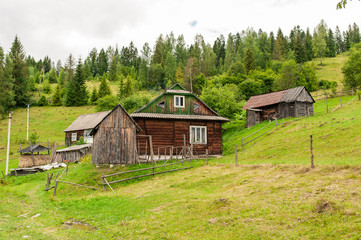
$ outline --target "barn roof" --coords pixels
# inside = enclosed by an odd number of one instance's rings
[[[36,145],[31,145],[19,151],[19,153],[30,153],[46,151],[51,150],[51,148],[48,148],[43,146],[39,144],[34,144]]]
[[[219,114],[211,108],[194,94],[192,92],[188,91],[184,88],[178,83],[174,83],[169,89],[167,89],[161,94],[145,105],[139,109],[137,110],[132,114],[131,113],[132,117],[134,113],[139,113],[153,103],[166,94],[175,94],[190,95],[194,96],[199,101],[214,114],[217,116],[219,116]]]
[[[137,131],[141,131],[141,129],[137,123],[135,121],[123,107],[121,104],[118,104],[117,106],[112,109],[114,110],[109,111],[108,114],[105,115],[93,129],[90,134],[90,135],[94,135],[97,130],[97,129],[101,122],[117,108],[120,107],[126,114],[131,120],[134,124],[137,130]]]
[[[205,120],[214,121],[229,122],[230,120],[226,118],[220,116],[204,115],[190,115],[170,114],[150,113],[134,113],[130,115],[135,118],[139,117],[144,118],[148,118],[167,119],[172,119],[191,120]]]
[[[310,102],[310,100],[314,103],[315,101],[305,87],[301,87],[291,88],[291,89],[279,91],[260,95],[252,96],[247,102],[244,106],[243,109],[254,109],[260,107],[267,106],[283,102],[287,102],[286,103],[298,101],[303,102]],[[302,96],[301,94],[305,89],[305,92],[306,96]]]
[[[77,131],[79,130],[92,129],[100,123],[104,118],[106,116],[111,112],[109,111],[103,111],[105,112],[100,112],[88,114],[84,114],[79,116],[78,117],[69,127],[64,130],[64,132]]]

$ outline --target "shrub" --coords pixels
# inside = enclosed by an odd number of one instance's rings
[[[147,96],[140,96],[132,95],[134,96],[130,96],[121,101],[122,106],[129,112],[131,113],[140,108],[146,104],[150,101],[150,98]]]
[[[37,106],[47,106],[49,104],[48,101],[44,95],[39,98],[41,99],[39,99],[37,104],[39,105]]]
[[[96,110],[97,112],[111,110],[120,103],[116,96],[110,95],[108,95],[104,97],[97,100],[96,105]]]

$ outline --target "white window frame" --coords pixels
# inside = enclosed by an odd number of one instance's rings
[[[192,126],[191,124],[190,129],[189,135],[190,137],[190,143],[193,144],[207,144],[207,127],[205,126]],[[197,133],[199,129],[200,138],[199,139],[195,139],[197,138]],[[194,129],[194,134],[192,133],[192,129]],[[204,132],[204,135],[201,133]],[[203,131],[201,130],[204,129]]]
[[[174,107],[179,108],[185,108],[185,97],[180,95],[174,95]],[[176,99],[179,98],[179,102],[178,103],[179,103],[177,106],[177,103]],[[180,99],[182,99],[182,101],[183,105],[180,105],[180,101],[181,103]]]
[[[88,130],[84,130],[84,141],[87,143],[93,143],[93,138],[91,135],[90,137],[91,129],[86,129]]]
[[[71,141],[74,142],[78,141],[77,140],[77,133],[75,132],[76,133],[72,133],[71,137]]]

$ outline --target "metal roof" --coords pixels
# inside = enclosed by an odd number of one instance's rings
[[[189,115],[169,114],[149,113],[133,113],[130,115],[134,118],[147,118],[166,119],[172,119],[191,120],[203,120],[214,121],[229,122],[230,120],[226,118],[220,116],[204,115]]]
[[[99,124],[110,111],[103,111],[105,112],[100,112],[88,114],[80,115],[69,127],[64,130],[64,132],[75,131],[88,129],[92,129]]]
[[[55,152],[64,152],[73,151],[80,150],[86,148],[91,148],[92,146],[92,144],[90,143],[87,144],[77,145],[70,146],[70,147],[58,150]]]
[[[31,145],[19,151],[19,153],[30,153],[46,151],[51,150],[51,148],[48,148],[43,146],[39,144],[33,144],[35,145]]]
[[[247,102],[244,106],[243,109],[254,109],[260,107],[267,106],[283,102],[287,103],[292,102],[298,101],[301,102],[315,102],[311,95],[310,94],[304,86],[300,86],[302,87],[298,87],[271,93],[264,94],[260,95],[252,96]]]

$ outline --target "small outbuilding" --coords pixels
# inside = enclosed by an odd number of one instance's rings
[[[32,145],[31,143],[31,145],[25,148],[20,150],[19,153],[21,154],[19,160],[19,168],[23,168],[27,167],[44,165],[49,163],[51,159],[50,152],[51,148],[48,148],[39,144]],[[47,154],[38,154],[41,152],[47,152]]]
[[[80,161],[78,160],[87,154],[91,154],[92,145],[91,143],[87,143],[87,144],[78,145],[74,145],[67,148],[61,149],[56,151],[54,158],[52,160],[53,163],[69,162],[73,162]]]
[[[105,112],[100,112],[88,114],[84,114],[79,116],[78,117],[69,127],[64,130],[65,134],[65,142],[66,146],[70,146],[71,145],[82,137],[86,143],[93,143],[93,138],[94,137],[90,136],[90,132],[94,129],[95,126],[99,124],[110,111],[103,111]]]
[[[102,119],[94,128],[90,134],[93,136],[93,141],[92,160],[93,164],[136,164],[139,158],[137,151],[136,137],[136,133],[142,129],[139,126],[121,105],[119,104]]]
[[[265,120],[269,120],[285,118],[289,117],[310,116],[314,116],[313,104],[315,101],[311,95],[306,88],[302,86],[286,90],[259,95],[253,96],[250,98],[243,108],[247,111],[247,127],[253,126]]]

